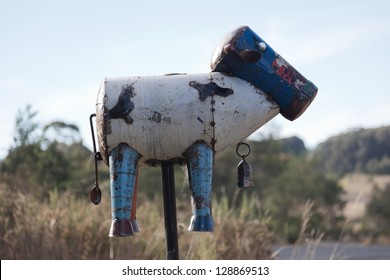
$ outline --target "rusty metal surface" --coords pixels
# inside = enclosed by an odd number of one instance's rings
[[[134,234],[140,232],[140,227],[137,220],[136,215],[136,210],[138,191],[138,171],[137,169],[137,174],[136,176],[134,190],[132,206],[130,217],[130,222],[132,226]]]
[[[244,188],[253,187],[252,170],[252,168],[250,164],[244,159],[238,164],[237,169],[237,188]]]
[[[252,172],[252,168],[248,161],[246,161],[246,157],[251,153],[251,149],[249,144],[242,142],[238,143],[236,149],[236,154],[240,157],[242,158],[237,167],[237,188],[245,188],[252,187],[253,185]],[[240,153],[240,149],[241,147],[241,151]]]
[[[91,202],[96,205],[100,204],[102,195],[100,188],[99,188],[96,186],[90,191],[89,196]]]

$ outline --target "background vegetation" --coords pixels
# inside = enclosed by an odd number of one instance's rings
[[[390,174],[390,126],[385,126],[374,129],[359,129],[340,135],[331,138],[319,145],[315,151],[316,156],[321,160],[321,167],[324,171],[342,175],[353,172],[361,172],[369,174]]]
[[[271,243],[298,243],[308,239],[342,240],[347,239],[362,240],[368,236],[378,238],[390,234],[390,186],[375,188],[367,204],[365,214],[353,226],[359,225],[358,229],[350,227],[351,221],[345,216],[346,192],[340,183],[343,176],[352,172],[363,172],[370,175],[390,173],[390,147],[388,143],[390,127],[384,127],[374,130],[358,130],[329,139],[313,151],[307,151],[302,141],[296,137],[278,140],[269,135],[260,141],[248,141],[253,151],[247,159],[252,164],[255,186],[248,190],[236,190],[236,167],[240,159],[233,150],[215,163],[213,183],[213,214],[216,224],[214,233],[194,233],[186,231],[191,214],[189,192],[185,172],[181,167],[176,167],[176,176],[180,251],[181,258],[196,259],[262,259],[271,258]],[[141,233],[131,238],[107,238],[110,222],[110,204],[108,182],[109,176],[107,167],[100,165],[101,186],[103,190],[102,205],[94,206],[88,200],[88,193],[94,183],[93,164],[93,155],[83,144],[77,126],[58,121],[43,125],[36,121],[37,113],[29,105],[16,115],[14,142],[0,166],[0,259],[165,259],[165,241],[162,212],[161,175],[159,168],[141,168],[139,182],[139,196],[137,217],[141,226]]]

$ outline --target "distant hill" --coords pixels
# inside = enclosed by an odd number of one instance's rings
[[[360,172],[372,174],[390,174],[390,126],[384,126],[373,129],[360,129],[335,136],[318,145],[314,151],[314,155],[319,161],[324,171],[335,173],[341,175],[352,172]]]
[[[299,138],[295,136],[292,137],[287,138],[283,138],[279,140],[278,140],[281,146],[283,152],[287,153],[291,153],[295,155],[302,155],[307,153],[307,150],[305,146],[304,141]]]

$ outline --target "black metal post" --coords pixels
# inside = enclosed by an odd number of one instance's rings
[[[178,238],[177,227],[176,202],[175,190],[174,165],[172,162],[163,162],[161,166],[162,170],[163,194],[164,216],[165,229],[166,237],[166,260],[178,260],[179,258]]]

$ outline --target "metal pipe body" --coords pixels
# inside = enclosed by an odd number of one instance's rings
[[[96,108],[98,140],[100,151],[104,161],[108,164],[108,158],[113,149],[123,142],[140,154],[139,166],[158,165],[163,161],[171,161],[181,163],[186,162],[185,152],[191,145],[198,141],[202,141],[214,150],[216,159],[223,155],[226,151],[251,134],[279,113],[279,107],[263,92],[244,80],[219,73],[207,73],[203,74],[112,78],[107,78],[102,84],[98,95]]]

